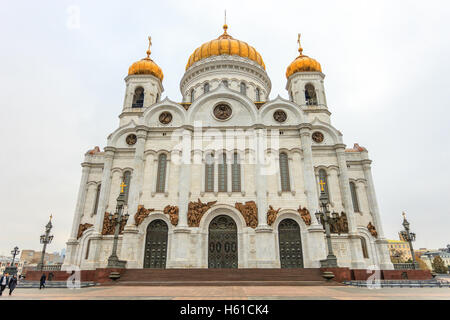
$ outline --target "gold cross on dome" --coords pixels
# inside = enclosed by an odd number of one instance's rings
[[[326,183],[321,179],[319,183],[319,184],[321,187],[321,191],[324,191],[324,185],[326,185]]]
[[[302,55],[303,49],[301,46],[301,33],[298,33],[298,40],[297,40],[299,47],[298,52],[299,50],[300,55]]]
[[[52,220],[52,213],[50,216],[50,220]]]
[[[121,193],[125,192],[124,191],[124,187],[128,186],[122,181],[121,186],[120,184],[121,189]]]
[[[147,52],[147,58],[149,58],[151,53],[151,50],[150,49],[152,44],[151,37],[152,36],[148,36],[149,44]]]

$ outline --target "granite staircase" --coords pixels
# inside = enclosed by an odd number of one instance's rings
[[[341,284],[334,281],[327,281],[322,276],[322,271],[319,269],[126,269],[121,272],[121,277],[113,282],[104,285],[148,286],[325,286],[336,286]]]

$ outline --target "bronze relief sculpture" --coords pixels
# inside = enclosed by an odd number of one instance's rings
[[[188,226],[191,227],[198,227],[201,219],[205,212],[210,209],[213,205],[217,203],[217,201],[208,202],[203,204],[199,198],[197,202],[195,202],[191,201],[188,206]]]
[[[267,223],[270,227],[273,224],[277,217],[278,212],[282,209],[280,208],[276,210],[270,205],[269,206],[269,210],[267,212]]]
[[[324,141],[324,137],[323,133],[322,133],[318,131],[317,131],[313,133],[312,136],[313,141],[317,143],[322,143]]]
[[[308,226],[312,225],[311,224],[311,217],[309,212],[307,208],[303,208],[302,209],[301,204],[297,210],[305,224]]]
[[[252,228],[256,228],[258,224],[258,217],[257,219],[258,210],[255,202],[253,201],[248,201],[244,203],[246,204],[238,203],[235,204],[235,208],[239,210],[243,216],[247,226]]]
[[[168,205],[163,209],[164,214],[168,214],[172,225],[177,226],[179,218],[179,210],[178,206],[172,206]]]
[[[105,212],[104,218],[103,222],[102,235],[114,235],[115,229],[115,225],[113,221],[109,219],[109,213],[107,212]],[[123,220],[120,226],[119,233],[120,234],[122,234],[127,221]]]
[[[139,205],[136,213],[134,216],[135,225],[138,226],[143,222],[146,217],[148,217],[151,212],[155,211],[155,209],[144,209],[146,208],[142,205]]]
[[[83,235],[84,231],[85,231],[94,225],[92,224],[87,223],[83,224],[80,224],[79,227],[77,235],[77,239],[78,239]]]
[[[282,110],[278,110],[274,112],[273,116],[275,121],[280,122],[280,123],[285,122],[287,118],[287,114]]]
[[[226,120],[231,116],[232,112],[232,110],[230,106],[226,104],[220,104],[215,107],[213,112],[215,117],[220,120]]]
[[[134,145],[137,141],[137,136],[135,134],[131,134],[126,137],[126,143],[131,146],[132,145]]]
[[[159,119],[160,123],[167,125],[168,124],[172,121],[172,114],[170,112],[164,111],[166,112],[162,112],[159,116]]]
[[[376,228],[370,221],[369,224],[368,223],[367,228],[373,237],[378,238],[378,234],[376,230]]]

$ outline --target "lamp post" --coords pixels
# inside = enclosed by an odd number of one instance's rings
[[[121,188],[121,192],[117,200],[116,210],[114,214],[109,214],[108,219],[112,221],[115,227],[115,231],[114,236],[112,253],[108,259],[108,263],[107,268],[125,268],[126,261],[120,260],[117,255],[117,248],[120,229],[121,225],[127,221],[129,217],[128,211],[124,214],[123,214],[125,206],[125,199],[124,188],[126,186],[122,181]]]
[[[40,238],[40,243],[43,244],[43,248],[41,256],[41,260],[37,268],[38,270],[43,271],[45,254],[46,249],[47,245],[51,243],[53,239],[54,236],[49,234],[52,228],[53,227],[51,222],[52,218],[52,215],[50,215],[50,219],[46,226],[45,227],[46,229],[45,234],[41,235]]]
[[[406,213],[404,212],[402,213],[403,217],[403,222],[402,224],[405,230],[400,232],[401,235],[403,239],[409,243],[410,252],[412,257],[413,269],[416,269],[416,261],[413,248],[412,243],[416,238],[416,234],[411,232],[410,231],[410,225],[406,218]]]
[[[11,265],[6,267],[4,272],[10,274],[8,275],[13,275],[17,274],[17,268],[14,264],[16,255],[20,253],[20,251],[18,247],[16,246],[11,252],[13,258],[12,259]]]
[[[322,268],[336,268],[338,267],[337,263],[337,259],[333,252],[331,239],[330,228],[330,222],[335,223],[338,219],[338,213],[334,212],[330,215],[330,211],[328,209],[329,201],[328,196],[324,189],[325,182],[322,179],[320,182],[321,191],[319,199],[322,210],[315,213],[316,217],[318,221],[323,221],[325,229],[327,241],[328,250],[328,254],[326,259],[320,261]]]

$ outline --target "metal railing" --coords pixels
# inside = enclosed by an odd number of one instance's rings
[[[413,269],[420,270],[419,265],[417,262],[415,265],[415,269],[413,263],[394,263],[394,269],[397,270],[411,270]]]

